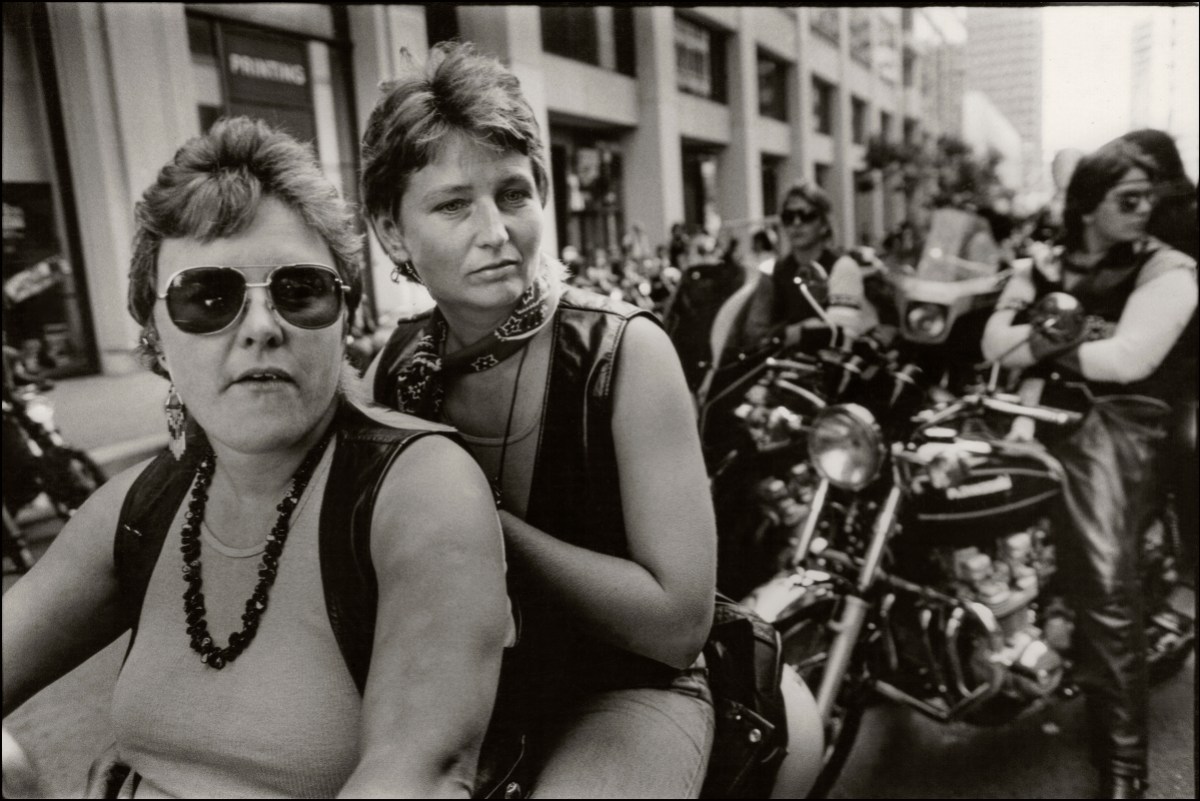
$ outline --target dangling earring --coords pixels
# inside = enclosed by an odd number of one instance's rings
[[[411,260],[396,263],[390,275],[392,282],[399,284],[402,277],[418,284],[423,284]]]
[[[164,405],[169,435],[169,449],[177,460],[181,459],[187,447],[186,436],[186,410],[172,382]]]

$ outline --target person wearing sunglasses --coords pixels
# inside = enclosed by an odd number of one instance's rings
[[[986,327],[982,344],[985,357],[1043,379],[1057,375],[1086,386],[1092,400],[1080,429],[1048,444],[1067,470],[1063,498],[1070,536],[1060,554],[1060,564],[1072,580],[1080,661],[1102,769],[1104,798],[1142,797],[1147,779],[1147,692],[1146,636],[1138,571],[1140,536],[1157,511],[1165,418],[1183,388],[1176,379],[1185,370],[1189,347],[1195,348],[1196,262],[1145,233],[1154,203],[1154,165],[1131,144],[1118,140],[1081,159],[1068,185],[1064,208],[1064,232],[1056,248],[1033,268],[1016,273],[1007,284]],[[1051,330],[1030,324],[1029,307],[1048,293],[1058,291],[1076,296],[1088,317],[1080,338],[1061,342]],[[1051,382],[1043,396],[1052,405],[1070,405],[1065,383]]]
[[[364,410],[352,400],[345,360],[346,324],[361,296],[360,245],[352,213],[320,170],[310,147],[256,119],[225,119],[179,149],[137,205],[128,308],[143,330],[142,353],[151,369],[171,381],[167,410],[171,449],[109,480],[67,523],[42,560],[3,597],[3,695],[5,714],[131,628],[134,633],[112,695],[116,745],[88,792],[161,797],[467,797],[492,707],[505,640],[513,631],[506,598],[502,536],[487,481],[468,453],[442,427],[386,410]],[[373,576],[372,591],[348,596],[346,566],[355,557]],[[373,634],[347,642],[340,632]],[[357,613],[372,622],[349,629]]]
[[[424,66],[410,61],[371,111],[363,142],[362,195],[375,232],[401,275],[425,285],[436,306],[399,326],[366,375],[379,403],[456,426],[495,485],[511,563],[510,584],[522,623],[513,671],[528,716],[534,797],[698,797],[714,734],[714,710],[700,653],[712,621],[715,577],[715,525],[694,417],[680,361],[663,329],[647,311],[564,283],[562,266],[542,254],[543,212],[549,189],[546,153],[536,118],[511,71],[468,45],[444,44],[434,48]]]
[[[783,255],[760,265],[754,292],[735,324],[725,348],[726,354],[758,350],[774,341],[797,345],[806,331],[813,331],[810,335],[829,341],[828,320],[854,338],[874,326],[875,319],[864,295],[862,271],[857,261],[832,249],[833,228],[831,220],[832,204],[827,194],[818,186],[804,182],[789,187],[781,197],[779,217]]]

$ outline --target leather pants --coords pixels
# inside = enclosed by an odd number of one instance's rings
[[[1070,519],[1061,541],[1062,559],[1076,612],[1076,638],[1080,678],[1102,746],[1101,757],[1112,774],[1144,777],[1147,769],[1147,727],[1148,681],[1144,601],[1139,575],[1142,533],[1153,518],[1159,501],[1158,462],[1169,407],[1160,401],[1142,396],[1108,396],[1097,399],[1079,429],[1053,449],[1066,470],[1064,505]]]

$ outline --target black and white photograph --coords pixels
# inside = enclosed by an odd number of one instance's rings
[[[8,798],[1196,798],[1199,334],[1200,4],[793,5],[3,2],[3,797]]]

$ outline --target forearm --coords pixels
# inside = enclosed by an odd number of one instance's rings
[[[1002,366],[1010,368],[1023,368],[1034,364],[1036,360],[1028,343],[1031,332],[1031,326],[1023,324],[1017,325],[1011,324],[1016,312],[1009,310],[1000,310],[992,314],[987,323],[981,345],[983,356],[989,362],[999,362]]]
[[[438,759],[433,755],[418,755],[411,760],[388,753],[362,759],[339,793],[337,798],[470,798],[473,788],[477,754],[462,759],[451,755],[444,759]],[[420,733],[411,736],[419,738]]]
[[[680,668],[690,665],[703,645],[711,620],[711,593],[702,603],[664,585],[648,570],[632,560],[606,555],[564,542],[507,513],[501,512],[510,559],[537,586],[533,589],[561,607],[585,632],[601,641]]]
[[[1131,296],[1111,337],[1083,344],[1075,355],[1068,356],[1068,363],[1089,380],[1124,384],[1144,379],[1153,373],[1163,361],[1183,332],[1196,308],[1197,292],[1194,277],[1183,269],[1161,276],[1138,288]]]

